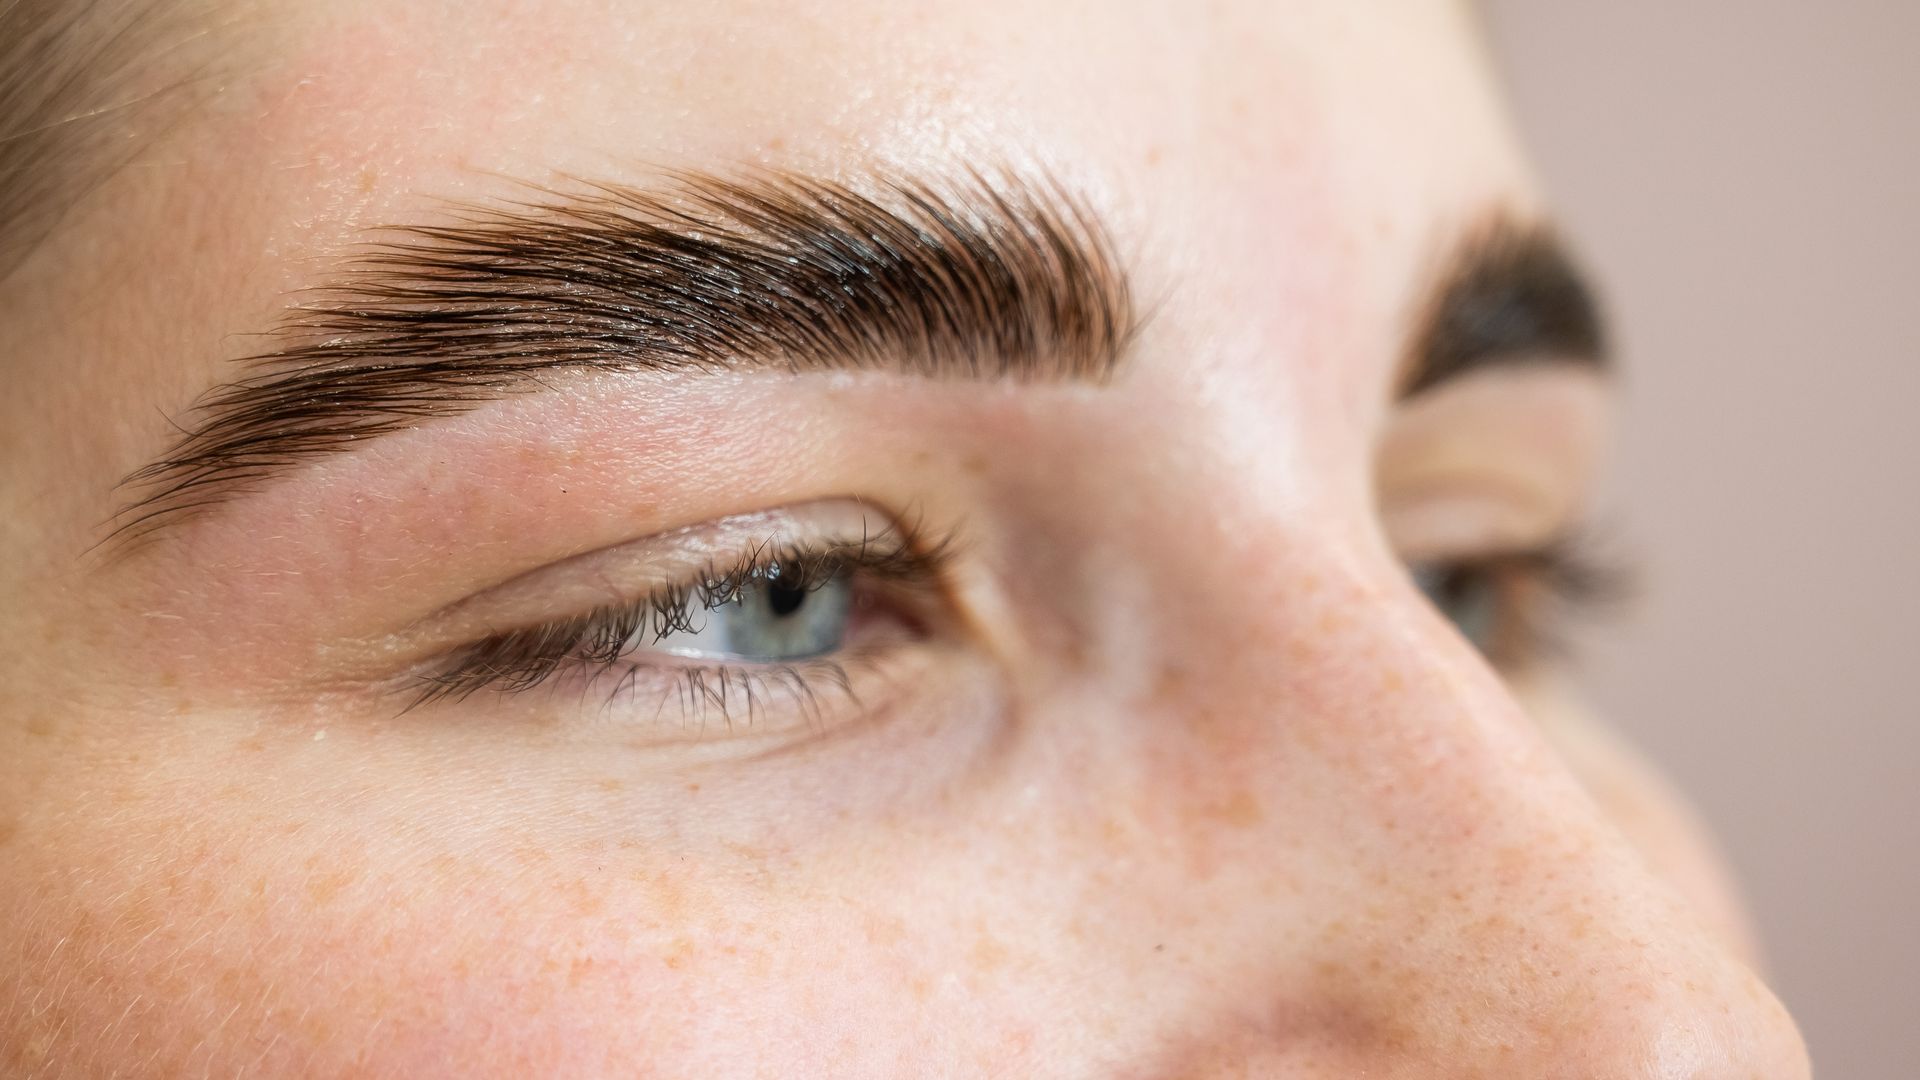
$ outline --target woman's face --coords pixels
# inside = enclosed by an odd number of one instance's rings
[[[1460,4],[1292,2],[1209,5],[552,3],[343,3],[173,17],[139,148],[2,282],[6,526],[0,539],[0,1059],[9,1075],[1797,1077],[1807,1068],[1792,1025],[1749,968],[1738,918],[1684,815],[1640,764],[1565,698],[1540,627],[1593,583],[1572,550],[1602,447],[1610,379],[1586,296],[1552,241]]]

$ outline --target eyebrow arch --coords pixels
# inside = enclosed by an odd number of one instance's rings
[[[145,536],[256,488],[303,462],[513,394],[546,389],[545,377],[563,371],[887,370],[931,378],[1103,381],[1116,371],[1137,324],[1129,283],[1107,231],[1086,202],[1049,176],[973,171],[945,182],[877,174],[840,182],[766,168],[733,176],[681,170],[651,189],[581,181],[509,202],[449,205],[445,223],[382,230],[384,238],[347,257],[332,283],[310,291],[271,334],[278,347],[237,361],[242,374],[196,399],[169,450],[122,482],[131,499],[110,521],[110,545]]]
[[[1426,299],[1399,381],[1401,399],[1416,397],[1474,372],[1503,365],[1557,363],[1606,371],[1612,363],[1599,303],[1575,260],[1551,228],[1502,214],[1493,216],[1454,245]]]

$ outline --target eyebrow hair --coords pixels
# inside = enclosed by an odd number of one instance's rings
[[[731,177],[692,171],[670,173],[657,189],[582,182],[512,202],[449,205],[446,224],[397,228],[349,258],[333,283],[311,291],[272,334],[287,344],[237,361],[245,373],[199,397],[172,448],[123,482],[139,496],[114,517],[111,541],[145,535],[245,491],[304,461],[526,390],[561,371],[890,370],[935,378],[1099,381],[1115,370],[1137,325],[1130,287],[1109,236],[1086,202],[1049,177],[973,171],[946,183],[880,174],[844,183],[768,169]]]
[[[1417,396],[1477,371],[1512,364],[1559,363],[1604,370],[1611,365],[1611,356],[1599,303],[1572,255],[1550,227],[1500,214],[1489,218],[1453,245],[1435,285],[1426,296],[1424,312],[1410,343],[1399,381],[1401,399]]]
[[[542,376],[565,370],[893,370],[935,378],[1101,381],[1115,372],[1138,325],[1131,290],[1110,236],[1086,203],[1049,178],[974,172],[948,184],[881,176],[846,183],[763,169],[740,177],[679,171],[658,189],[587,183],[515,202],[448,206],[449,224],[400,228],[348,258],[334,283],[312,290],[272,333],[289,344],[240,359],[243,377],[203,393],[169,451],[122,482],[136,497],[112,518],[109,542],[139,538],[226,501],[305,461],[546,384]],[[1597,303],[1553,231],[1497,214],[1455,243],[1426,298],[1399,382],[1403,399],[1494,365],[1549,362],[1605,367],[1608,355]]]

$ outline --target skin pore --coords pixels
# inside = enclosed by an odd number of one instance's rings
[[[1808,1069],[1792,1024],[1755,975],[1741,918],[1685,811],[1637,759],[1587,716],[1525,626],[1552,606],[1547,556],[1579,532],[1604,442],[1610,378],[1555,258],[1543,255],[1492,310],[1529,316],[1434,346],[1438,298],[1493,234],[1552,240],[1460,5],[1309,0],[1221,5],[340,3],[208,9],[193,95],[0,281],[8,393],[0,417],[0,1047],[6,1075],[1353,1077],[1799,1077]],[[874,272],[881,244],[813,276],[792,268],[824,250],[690,197],[689,176],[872,200],[847,242],[913,221],[974,260]],[[563,248],[518,262],[476,247],[476,219],[515,240],[608,197],[620,206]],[[558,356],[593,357],[486,382],[471,367]],[[437,381],[365,367],[427,358],[468,365]],[[264,440],[319,415],[340,439]],[[852,318],[845,341],[808,328],[804,311]],[[638,363],[699,339],[701,363]],[[599,667],[579,655],[594,635],[619,647]],[[717,251],[767,260],[745,279]],[[735,332],[704,338],[736,295]]]

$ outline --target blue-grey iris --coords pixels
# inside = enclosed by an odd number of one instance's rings
[[[656,647],[681,655],[717,659],[775,662],[802,659],[830,653],[842,645],[851,608],[851,583],[847,575],[837,574],[827,580],[789,584],[781,581],[781,569],[777,564],[762,571],[740,586],[733,598],[692,617],[695,628],[671,633],[659,639]]]

